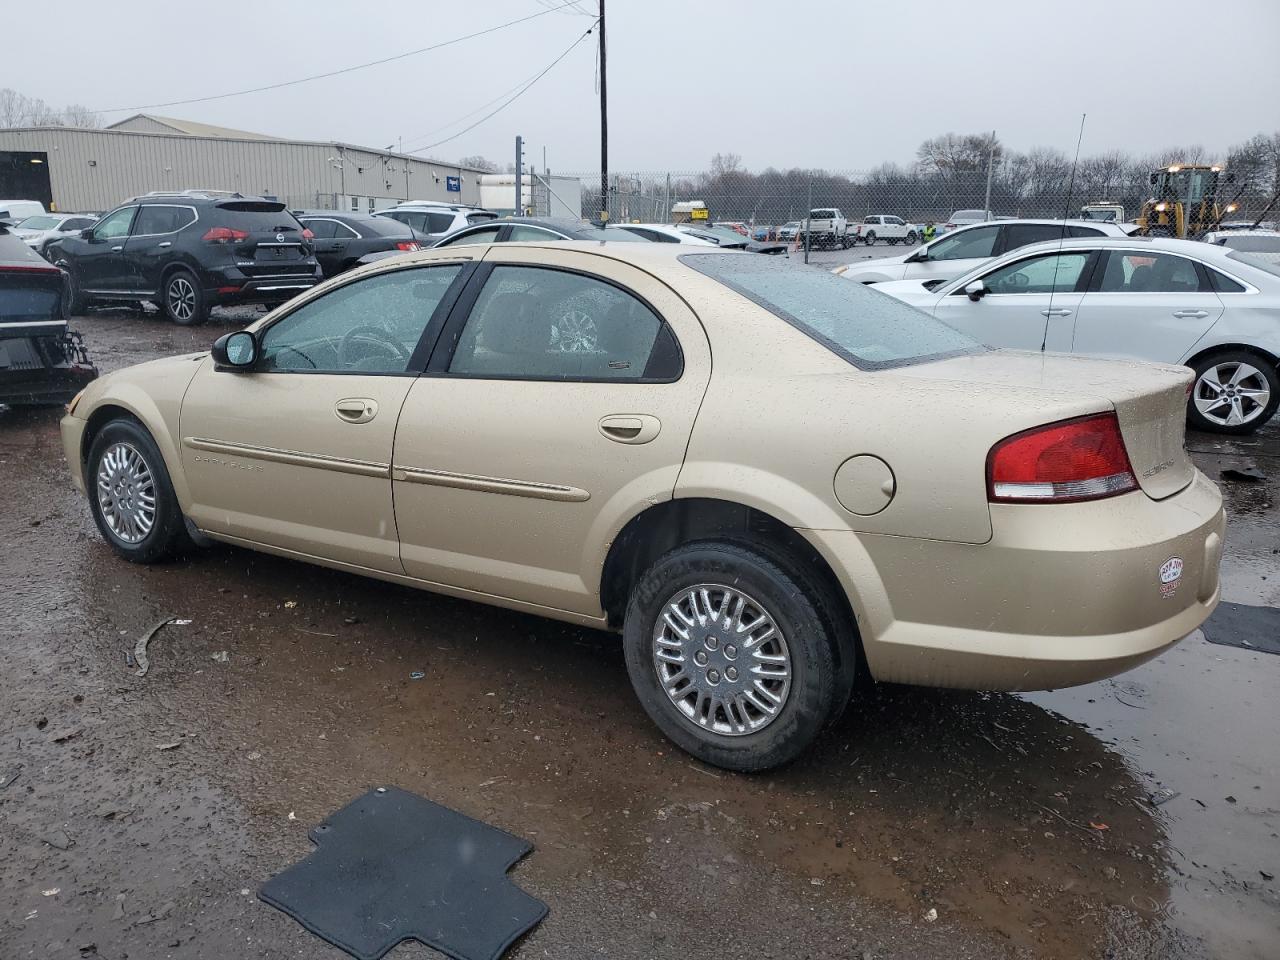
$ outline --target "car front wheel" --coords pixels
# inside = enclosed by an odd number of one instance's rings
[[[643,574],[630,599],[624,625],[624,646],[629,676],[644,709],[665,734],[681,748],[707,763],[742,772],[761,771],[790,761],[800,754],[846,703],[852,674],[839,668],[831,623],[822,596],[765,555],[735,543],[710,541],[687,544],[668,553]]]
[[[868,232],[864,237],[864,241],[866,245],[870,246],[875,244],[877,238],[875,232]]]
[[[87,461],[85,478],[92,515],[102,535],[117,554],[132,562],[151,563],[168,557],[191,545],[182,514],[162,457],[151,436],[137,421],[117,418],[104,426],[94,438]]]
[[[1254,432],[1271,418],[1280,404],[1280,379],[1275,366],[1259,356],[1242,351],[1226,351],[1206,357],[1193,367],[1196,376],[1188,408],[1188,421],[1196,429],[1229,434],[1246,434]]]
[[[164,306],[166,315],[174,322],[180,325],[195,325],[207,321],[209,308],[198,280],[189,270],[181,269],[169,275],[165,282],[164,293]]]

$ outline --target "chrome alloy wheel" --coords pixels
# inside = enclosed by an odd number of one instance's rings
[[[700,584],[680,591],[666,602],[653,632],[653,661],[661,687],[683,716],[696,727],[726,736],[739,736],[758,732],[778,718],[791,690],[792,666],[787,643],[772,616],[757,600],[736,588],[717,584]]]
[[[1193,399],[1198,412],[1207,420],[1222,426],[1237,426],[1249,423],[1261,415],[1268,405],[1271,394],[1270,383],[1262,371],[1247,362],[1231,360],[1218,363],[1202,372],[1195,385]]]
[[[98,501],[103,519],[113,534],[124,543],[137,544],[145,538],[154,525],[156,517],[156,487],[151,469],[137,448],[126,442],[116,442],[105,451],[100,459],[96,478]]]
[[[171,314],[177,321],[186,321],[192,318],[195,311],[196,293],[192,284],[185,276],[179,275],[171,280],[167,288],[167,296],[168,306]]]

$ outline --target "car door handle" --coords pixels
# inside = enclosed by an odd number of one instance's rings
[[[123,250],[123,245],[112,246],[111,249],[112,252],[118,252]]]
[[[607,415],[599,421],[600,432],[607,438],[616,442],[631,444],[643,444],[651,441],[658,436],[662,425],[656,417],[641,414]]]
[[[1172,314],[1175,318],[1184,319],[1190,318],[1199,319],[1205,318],[1209,315],[1207,311],[1201,310],[1179,310]]]
[[[1071,309],[1061,308],[1054,308],[1040,311],[1041,315],[1047,317],[1066,317],[1071,315],[1072,313]]]
[[[158,248],[167,248],[172,245],[172,241],[163,241],[158,244]]]
[[[375,400],[368,398],[346,398],[336,402],[334,409],[337,416],[343,421],[354,424],[362,424],[370,421],[377,415],[378,405]]]

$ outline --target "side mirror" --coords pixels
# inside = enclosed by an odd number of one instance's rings
[[[965,286],[964,290],[966,294],[971,301],[976,302],[982,299],[988,291],[982,279],[978,279],[973,281]]]
[[[90,242],[99,242],[95,234],[93,227],[88,227],[80,231],[80,237]]]
[[[247,331],[237,331],[224,335],[216,340],[211,348],[211,352],[216,368],[242,372],[252,367],[258,359],[258,348],[254,335]]]
[[[928,250],[924,248],[921,248],[907,257],[905,261],[907,263],[918,263],[927,262],[929,259]]]

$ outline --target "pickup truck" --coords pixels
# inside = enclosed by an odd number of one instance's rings
[[[828,246],[846,249],[853,244],[848,235],[848,222],[838,208],[815,208],[810,211],[808,222],[809,242],[810,246]]]
[[[879,240],[884,240],[891,244],[904,242],[912,246],[916,245],[920,238],[915,225],[907,223],[899,217],[890,215],[872,215],[864,218],[862,223],[854,225],[850,232],[851,245],[860,240],[868,245],[873,245]]]

